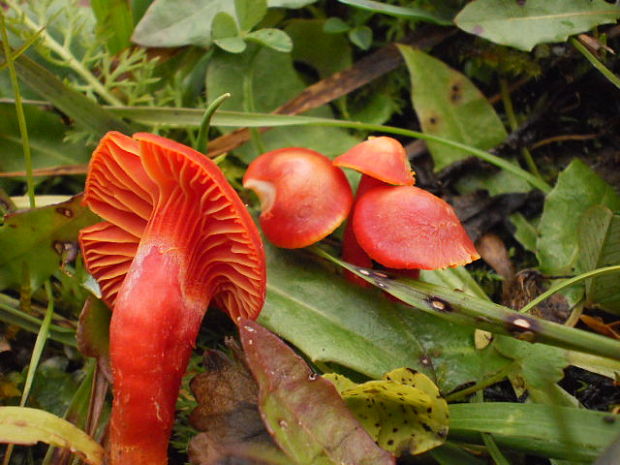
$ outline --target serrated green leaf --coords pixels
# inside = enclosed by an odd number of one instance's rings
[[[45,411],[23,407],[0,407],[0,442],[25,445],[33,445],[38,442],[42,442],[59,447],[70,449],[74,453],[91,465],[99,465],[103,463],[104,452],[102,447],[85,433],[67,421]]]
[[[419,50],[401,44],[399,48],[404,58],[411,77],[411,94],[412,102],[424,132],[467,144],[484,150],[492,148],[502,142],[506,136],[505,128],[493,108],[481,93],[466,76],[450,68],[442,62]],[[458,160],[470,156],[466,152],[428,141],[427,144],[435,163],[435,168],[439,170]]]
[[[447,436],[449,421],[448,406],[435,384],[423,374],[407,368],[399,368],[386,373],[381,380],[374,380],[359,384],[354,383],[345,377],[334,373],[323,375],[327,379],[332,381],[362,425],[373,437],[381,447],[397,455],[401,455],[405,450],[414,455],[425,452],[444,443]]]
[[[578,238],[580,254],[579,261],[579,268],[582,273],[607,266],[620,265],[620,215],[614,213],[608,208],[603,205],[594,205],[585,211],[580,220],[578,230]],[[611,274],[593,278],[586,281],[586,297],[589,303],[616,314],[620,314],[620,281],[617,274]]]
[[[0,289],[19,288],[25,270],[30,277],[30,287],[35,290],[52,274],[59,268],[65,258],[77,250],[77,236],[79,229],[96,222],[97,217],[80,204],[82,196],[76,196],[68,201],[58,204],[10,214],[5,216],[5,222],[0,228],[0,248],[3,252],[0,256]]]
[[[576,159],[570,163],[560,174],[553,190],[547,195],[543,209],[542,217],[538,226],[537,256],[541,271],[553,275],[574,274],[577,270],[577,262],[579,255],[579,247],[577,229],[581,215],[590,207],[597,204],[604,205],[613,210],[620,209],[620,196],[614,191],[613,187],[609,185],[584,163]]]
[[[530,404],[499,402],[484,402],[486,403],[450,404],[451,422],[449,440],[481,443],[481,432],[491,433],[498,446],[552,458],[592,462],[620,433],[620,421],[606,421],[607,412],[599,412],[578,408],[551,406],[540,404]]]
[[[294,252],[278,249],[266,244],[268,267],[267,301],[259,319],[261,323],[294,344],[312,360],[318,362],[334,362],[376,379],[392,369],[405,366],[424,372],[446,393],[461,384],[479,379],[504,367],[509,361],[492,350],[476,351],[473,340],[473,329],[439,320],[430,315],[393,303],[375,291],[354,287],[341,276],[335,276],[308,257]]]
[[[336,463],[347,463],[365,465],[393,465],[394,461],[391,455],[377,446],[356,420],[331,384],[314,373],[296,353],[275,335],[266,330],[257,323],[249,320],[245,320],[239,323],[239,332],[248,365],[259,386],[259,408],[265,424],[276,442],[297,465],[326,465]]]
[[[148,47],[170,47],[190,45],[208,46],[211,42],[211,29],[213,20],[219,12],[225,12],[234,17],[235,13],[235,6],[232,0],[155,0],[148,9],[134,30],[132,40],[140,45]]]
[[[291,51],[293,47],[293,42],[286,32],[278,29],[270,28],[264,28],[249,33],[245,36],[247,40],[255,42],[279,52],[287,53]]]
[[[475,0],[467,5],[457,16],[454,21],[458,27],[465,31],[485,38],[499,44],[511,46],[520,50],[529,51],[536,45],[542,43],[565,41],[569,36],[587,31],[598,25],[615,22],[620,16],[620,8],[602,0],[529,0],[522,2],[511,0]]]

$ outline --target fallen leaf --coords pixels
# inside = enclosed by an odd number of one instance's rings
[[[329,374],[324,377],[333,382],[344,399],[360,421],[381,447],[398,455],[406,451],[412,454],[420,454],[444,443],[447,436],[449,423],[448,406],[435,384],[423,374],[404,367],[385,373],[382,380],[375,380],[357,384],[343,376],[335,374]]]
[[[259,406],[264,422],[278,444],[293,461],[300,465],[337,463],[344,465],[386,465],[395,463],[393,456],[378,446],[347,407],[332,384],[328,381],[316,375],[296,353],[276,336],[255,322],[243,319],[239,324],[239,330],[248,365],[259,385]]]

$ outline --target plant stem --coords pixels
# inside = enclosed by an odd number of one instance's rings
[[[610,70],[576,38],[573,37],[568,40],[592,65],[597,70],[613,84],[618,88],[620,88],[620,79]]]
[[[424,282],[398,279],[385,274],[353,266],[329,254],[315,245],[308,250],[348,270],[388,293],[418,309],[454,323],[487,330],[495,333],[508,335],[524,341],[543,343],[559,347],[602,356],[615,360],[620,360],[620,342],[613,339],[548,321],[543,319],[517,312],[507,307],[444,287]]]
[[[513,132],[517,130],[519,126],[513,107],[508,84],[505,79],[500,79],[500,93],[510,128]],[[521,152],[530,172],[537,177],[542,180],[542,177],[534,161],[530,151],[526,148],[522,148]]]
[[[562,281],[541,294],[519,310],[520,313],[526,313],[552,295],[559,291],[586,279],[595,277],[601,275],[612,273],[620,273],[620,265],[611,266],[597,269],[579,275],[575,277]]]
[[[92,87],[95,92],[110,104],[116,106],[122,106],[123,102],[110,93],[96,77],[67,49],[60,44],[48,33],[45,31],[41,33],[43,45],[58,55],[66,62],[67,66],[74,70],[80,76]],[[5,0],[5,3],[20,14],[23,19],[23,24],[34,33],[39,31],[42,27],[33,22],[21,9],[17,3],[13,0]]]
[[[14,58],[9,43],[4,16],[4,12],[0,9],[0,30],[6,63],[8,67],[12,87],[15,98],[15,107],[20,133],[26,173],[27,191],[30,207],[34,208],[36,204],[34,190],[34,182],[32,170],[32,159],[26,122],[17,75],[14,64]]]
[[[226,99],[228,99],[231,95],[229,92],[221,95],[211,102],[206,109],[200,126],[195,149],[200,152],[207,153],[208,137],[208,133],[210,126],[210,122],[213,115]]]
[[[509,461],[507,460],[498,447],[490,433],[482,432],[481,435],[484,443],[491,457],[496,465],[510,465]]]

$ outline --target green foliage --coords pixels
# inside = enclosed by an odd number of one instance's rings
[[[598,25],[612,23],[620,16],[620,8],[602,0],[529,0],[523,3],[510,0],[476,0],[466,6],[454,20],[456,25],[464,31],[483,37],[497,43],[514,47],[521,50],[529,51],[538,44],[543,43],[564,41],[571,35],[587,31]]]

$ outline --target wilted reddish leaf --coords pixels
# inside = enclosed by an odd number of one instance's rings
[[[259,406],[264,422],[278,444],[297,464],[318,464],[330,463],[358,465],[393,465],[394,459],[391,454],[377,446],[346,406],[332,384],[313,373],[304,360],[276,336],[253,321],[243,319],[238,326],[247,362],[259,385]]]
[[[102,301],[89,296],[85,302],[82,310],[80,314],[76,337],[79,351],[86,356],[96,358],[99,367],[103,372],[108,380],[111,381],[111,370],[109,364],[109,328],[111,316],[111,312],[107,306]]]
[[[284,457],[272,440],[263,423],[256,404],[258,388],[252,376],[242,362],[237,359],[233,360],[221,352],[213,350],[205,351],[204,362],[207,371],[196,376],[189,385],[199,404],[190,415],[190,423],[196,428],[203,431],[190,441],[189,454],[192,463],[203,465],[213,465],[230,461],[234,459],[234,463],[252,465],[280,464],[276,459]]]

